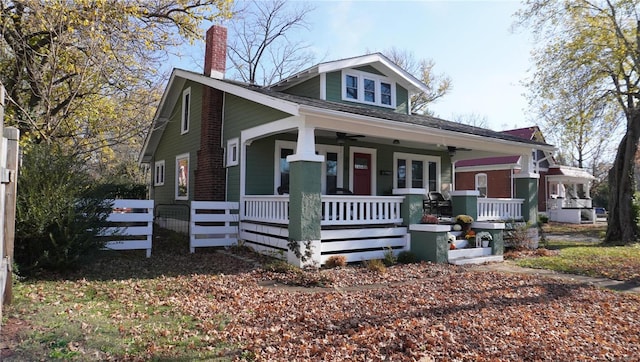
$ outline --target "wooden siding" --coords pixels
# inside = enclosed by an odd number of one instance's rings
[[[360,71],[375,74],[381,76],[386,76],[386,75],[382,73],[372,66],[370,65],[365,65],[367,66],[363,66],[355,68],[353,69]]]
[[[409,103],[408,98],[408,90],[396,83],[396,112],[399,113],[408,114],[409,111],[408,106]]]
[[[317,99],[321,98],[320,97],[320,76],[316,76],[306,81],[296,85],[284,91],[285,93]]]
[[[342,96],[341,86],[342,82],[340,70],[335,72],[330,72],[326,74],[326,100],[331,101],[338,102],[342,102]]]
[[[175,200],[176,156],[185,153],[189,153],[189,199],[193,198],[194,184],[194,173],[197,162],[197,152],[199,148],[200,136],[200,124],[202,103],[202,85],[188,81],[183,88],[183,90],[191,86],[190,107],[190,117],[189,132],[183,135],[180,132],[182,108],[182,92],[176,103],[173,107],[172,115],[163,133],[154,156],[154,159],[150,165],[152,172],[155,172],[154,164],[157,161],[165,160],[165,178],[163,186],[154,186],[153,198],[154,198],[156,205],[165,204],[181,204],[187,201]]]
[[[288,114],[250,101],[230,94],[225,94],[224,126],[223,135],[224,140],[223,144],[225,148],[227,140],[239,137],[242,130],[288,117]],[[273,139],[271,139],[271,145],[268,149],[262,144],[263,140],[257,140],[248,147],[247,156],[248,171],[253,171],[247,174],[247,193],[254,193],[263,194],[268,188],[268,194],[273,194],[273,146]],[[227,168],[227,200],[238,201],[240,193],[239,185],[241,164]],[[264,159],[256,164],[252,164],[254,152],[259,149],[264,153],[256,156]],[[261,169],[270,167],[270,176],[265,178],[267,172]],[[257,167],[256,173],[261,175],[256,180],[253,168]],[[239,151],[242,152],[242,144]]]

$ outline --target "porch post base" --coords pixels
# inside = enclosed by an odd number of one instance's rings
[[[289,249],[287,253],[287,262],[297,267],[303,268],[308,267],[319,267],[321,263],[321,240],[310,240],[308,241],[289,241]]]

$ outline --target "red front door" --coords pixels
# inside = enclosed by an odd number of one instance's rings
[[[354,175],[353,187],[354,187],[353,191],[355,195],[371,195],[371,154],[361,153],[354,153],[353,175]]]

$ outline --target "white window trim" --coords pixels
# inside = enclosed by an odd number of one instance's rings
[[[354,172],[353,168],[354,162],[354,153],[365,153],[371,155],[371,189],[372,195],[376,195],[377,191],[377,149],[360,147],[350,147],[349,152],[349,189],[353,191],[354,187],[353,180],[354,182]]]
[[[316,150],[317,154],[326,156],[326,152],[330,152],[337,153],[338,160],[337,171],[337,187],[343,187],[344,171],[343,173],[344,165],[344,150],[342,146],[329,145],[323,144],[316,144]],[[274,163],[274,194],[277,194],[277,189],[280,185],[280,159],[281,149],[294,149],[294,154],[297,147],[297,142],[289,141],[276,140],[275,146]],[[321,190],[322,194],[327,194],[326,185],[326,157],[325,158],[325,162],[322,163],[321,174]]]
[[[485,179],[485,192],[484,197],[487,197],[488,193],[488,177],[486,173],[476,173],[474,177],[474,182],[475,190],[480,191],[479,188],[479,182],[478,182],[480,177],[484,177]],[[480,198],[482,194],[483,193],[480,193]]]
[[[190,153],[185,153],[176,156],[175,169],[175,200],[189,200],[189,193],[190,173]],[[184,159],[188,160],[187,161],[187,189],[186,196],[178,196],[179,188],[179,161]]]
[[[226,157],[226,167],[235,166],[239,164],[239,151],[240,153],[239,144],[239,138],[235,138],[227,140]]]
[[[181,134],[185,134],[189,132],[191,112],[191,105],[192,101],[191,96],[191,87],[184,89],[182,94],[182,98],[181,121]],[[188,112],[185,118],[185,107]],[[188,97],[188,102],[186,101]]]
[[[424,188],[427,193],[433,191],[441,192],[441,158],[437,156],[403,153],[395,152],[393,156],[393,188],[398,190],[397,162],[399,158],[407,161],[407,166],[412,162],[410,161],[421,161],[424,163],[423,170],[423,176]],[[436,162],[436,190],[430,190],[428,187],[429,176],[428,174],[429,170],[428,165],[429,162]],[[406,178],[407,185],[405,185],[405,188],[412,188],[411,182],[412,178],[412,167],[407,167]]]
[[[165,160],[160,160],[162,161],[156,161],[154,165],[154,186],[163,186],[165,181],[166,169],[165,164]]]
[[[382,107],[396,109],[396,83],[390,78],[371,73],[350,69],[342,70],[341,78],[342,90],[342,100],[352,102],[354,102]],[[347,94],[346,77],[347,75],[356,77],[358,81],[358,92],[357,99],[348,98]],[[375,102],[369,102],[364,100],[364,78],[375,81]],[[389,105],[381,103],[381,82],[387,83],[391,85],[391,104]]]

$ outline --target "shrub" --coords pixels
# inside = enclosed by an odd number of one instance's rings
[[[391,266],[395,264],[396,264],[397,260],[396,256],[395,256],[392,248],[388,247],[385,252],[384,255],[383,262],[386,267]]]
[[[334,255],[330,257],[326,261],[325,265],[327,268],[331,268],[342,267],[347,265],[346,257],[343,255]]]
[[[105,225],[112,206],[103,196],[95,192],[96,184],[84,167],[81,159],[77,156],[64,154],[56,147],[42,143],[25,148],[18,183],[16,218],[15,261],[26,276],[39,269],[58,270],[71,269],[86,261],[104,246],[105,241],[97,236]]]
[[[549,222],[549,218],[548,216],[543,214],[539,214],[538,219],[538,223],[541,224],[547,224]]]
[[[417,256],[413,253],[409,251],[403,251],[398,254],[397,259],[398,263],[404,264],[408,264],[415,263],[418,261]]]
[[[535,241],[531,237],[529,230],[530,226],[528,223],[520,222],[516,222],[511,224],[514,229],[507,233],[510,241],[510,245],[513,249],[518,250],[530,250],[534,249]]]
[[[385,265],[382,260],[378,259],[371,259],[373,260],[368,260],[363,262],[363,265],[369,270],[380,273],[385,273],[387,269]]]

